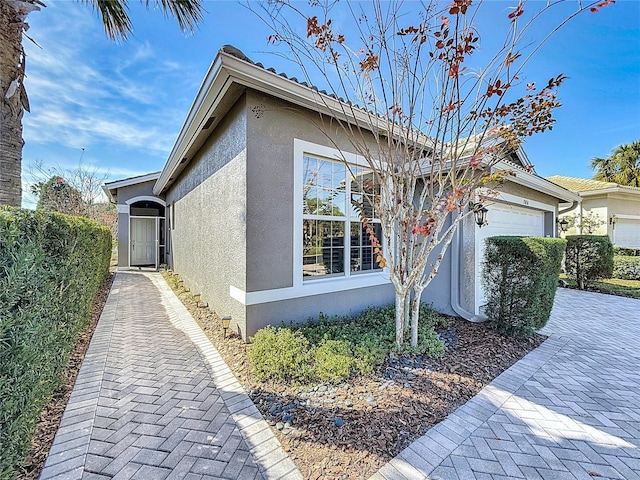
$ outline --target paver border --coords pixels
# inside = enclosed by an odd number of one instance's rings
[[[142,273],[153,282],[161,295],[161,300],[173,325],[185,333],[198,350],[207,363],[215,385],[239,430],[246,442],[257,466],[265,478],[269,480],[288,479],[294,480],[303,479],[302,474],[283,448],[268,424],[232,372],[220,354],[207,337],[184,305],[159,273]]]

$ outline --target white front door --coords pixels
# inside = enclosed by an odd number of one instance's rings
[[[130,257],[130,266],[156,265],[156,255],[157,251],[156,244],[157,236],[156,217],[137,217],[131,219]]]
[[[481,283],[481,268],[484,257],[485,239],[489,237],[501,235],[528,236],[544,236],[544,212],[537,210],[512,205],[500,204],[495,204],[488,207],[487,220],[489,224],[476,230],[476,267],[475,310],[476,315],[480,313],[480,307],[486,304],[484,290]]]

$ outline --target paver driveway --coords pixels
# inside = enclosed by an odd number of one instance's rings
[[[132,479],[149,480],[178,479],[200,480],[224,478],[228,479],[301,478],[299,471],[284,452],[265,421],[198,326],[158,273],[119,272],[84,361],[40,479]]]
[[[501,375],[478,395],[402,452],[375,475],[372,479],[493,479],[568,479],[640,479],[640,300],[563,289],[559,289],[550,321],[542,332],[550,337],[543,345]]]

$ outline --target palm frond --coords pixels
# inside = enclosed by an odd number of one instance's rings
[[[90,4],[100,15],[106,34],[113,41],[126,40],[133,30],[131,21],[128,12],[128,5],[127,0],[84,0],[84,4]]]
[[[193,32],[198,23],[202,22],[202,16],[203,10],[201,0],[155,0],[155,5],[160,6],[166,16],[172,15],[177,21],[180,27],[184,31],[189,31]],[[148,9],[151,0],[145,0]]]
[[[99,13],[107,35],[111,40],[118,41],[126,41],[129,36],[133,31],[133,27],[128,12],[129,6],[127,0],[83,0],[85,4],[90,5]],[[184,31],[194,31],[197,24],[201,22],[203,13],[202,0],[153,0],[153,7],[162,9],[166,17],[172,16],[176,19],[180,28]],[[151,4],[151,0],[140,0],[144,2],[145,6],[148,10]]]

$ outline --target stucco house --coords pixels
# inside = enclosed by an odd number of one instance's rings
[[[169,156],[161,172],[107,183],[104,189],[119,209],[119,268],[168,265],[219,314],[232,316],[232,328],[245,338],[266,325],[312,317],[357,312],[369,306],[387,304],[394,300],[394,290],[384,269],[376,264],[359,219],[344,199],[361,192],[338,155],[337,146],[352,167],[366,177],[366,165],[338,128],[331,131],[331,143],[317,124],[319,118],[345,117],[339,99],[255,63],[231,46],[221,48],[206,75]],[[478,274],[484,237],[500,234],[557,236],[557,211],[579,201],[579,196],[534,174],[524,152],[518,151],[498,166],[516,172],[505,183],[498,198],[488,206],[488,225],[480,229],[470,217],[458,232],[434,281],[422,296],[442,312],[476,319],[481,315],[484,302]],[[328,198],[316,193],[316,202],[327,204],[311,213],[306,207],[310,190],[335,192],[329,205]],[[322,174],[308,177],[311,170]]]
[[[614,246],[628,248],[640,248],[640,188],[620,185],[616,183],[563,176],[553,176],[546,178],[556,184],[580,195],[580,202],[563,212],[561,216],[578,216],[591,215],[602,223],[592,232],[581,231],[576,226],[568,229],[567,234],[581,234],[608,235]]]

